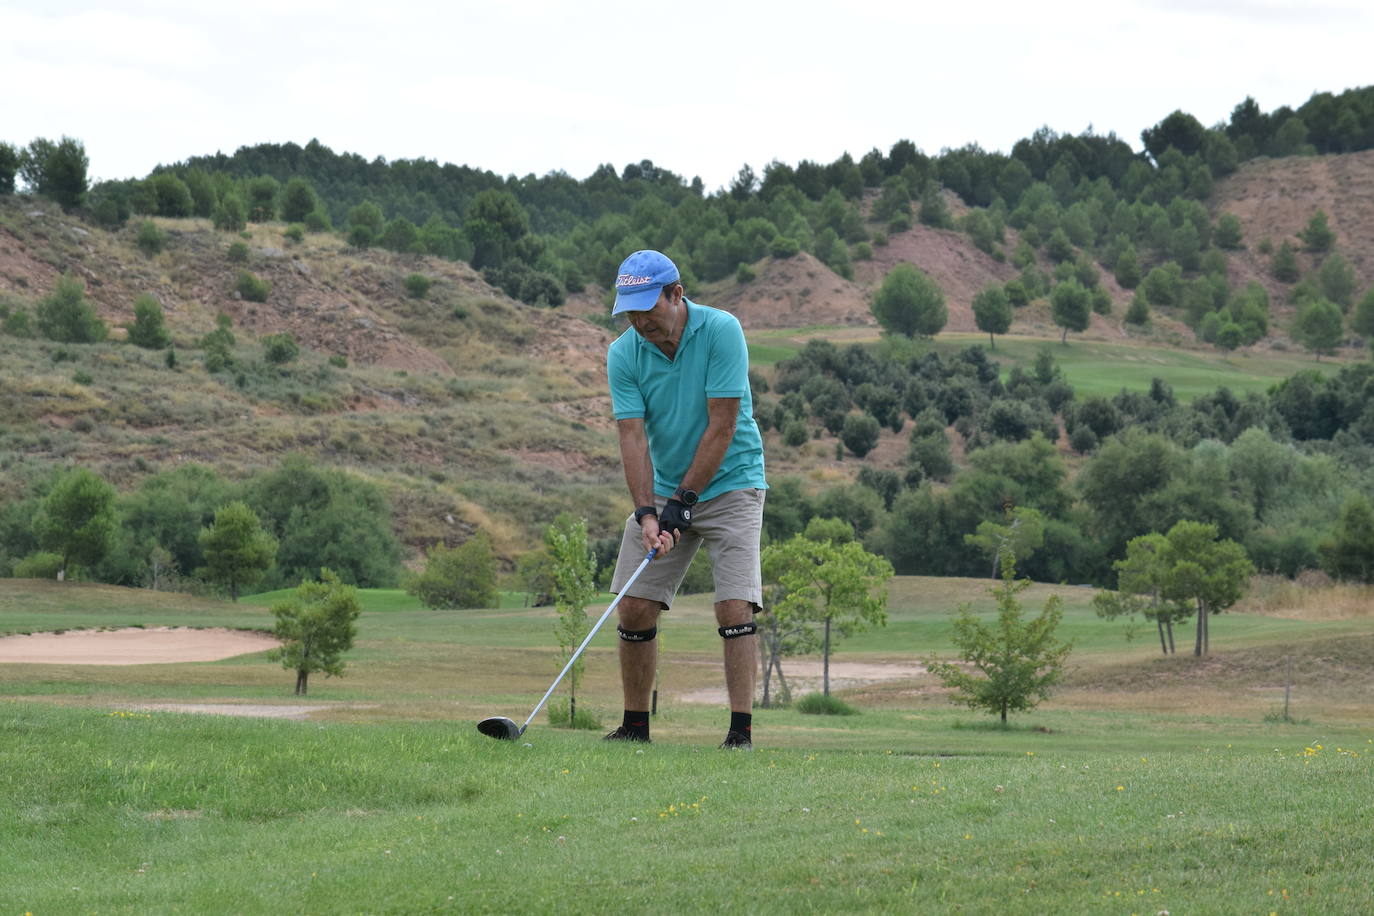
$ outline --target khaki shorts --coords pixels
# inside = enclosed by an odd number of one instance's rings
[[[655,557],[628,592],[629,596],[660,602],[665,608],[669,607],[698,549],[705,544],[713,564],[716,601],[745,600],[761,608],[762,598],[760,547],[765,490],[749,488],[725,493],[696,505],[693,512],[692,526],[682,533],[677,545],[665,556]],[[642,561],[644,554],[641,528],[632,515],[627,519],[611,589],[618,593]],[[661,511],[667,499],[656,497],[656,505]]]

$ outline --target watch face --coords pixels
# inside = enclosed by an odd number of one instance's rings
[[[699,495],[694,491],[680,488],[676,494],[680,501],[689,506],[693,505],[699,500]]]

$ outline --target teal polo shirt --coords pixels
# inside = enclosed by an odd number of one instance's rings
[[[674,358],[670,360],[658,347],[646,341],[631,327],[612,343],[608,352],[608,376],[615,419],[643,418],[654,472],[654,493],[670,498],[689,469],[708,423],[707,398],[740,398],[735,434],[718,470],[700,496],[703,501],[740,488],[766,489],[762,438],[753,417],[746,342],[739,321],[730,313],[687,301],[688,320]]]

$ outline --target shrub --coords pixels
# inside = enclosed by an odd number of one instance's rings
[[[432,279],[422,274],[412,273],[405,278],[404,284],[407,295],[415,299],[425,299],[432,285]]]
[[[54,579],[63,566],[63,558],[59,553],[40,551],[29,555],[15,564],[13,570],[13,578]]]
[[[77,370],[74,374],[72,379],[75,384],[85,386],[90,386],[93,382],[93,378],[89,373],[84,370]],[[80,430],[84,432],[89,430]]]
[[[1242,247],[1242,230],[1238,218],[1232,213],[1223,213],[1217,222],[1213,236],[1213,242],[1220,248],[1228,250],[1235,250]]]
[[[797,239],[786,236],[777,236],[770,244],[769,248],[771,256],[778,259],[788,259],[797,255],[801,249],[800,243]]]
[[[459,547],[451,549],[438,545],[430,550],[425,570],[411,580],[405,589],[429,608],[452,608],[463,609],[496,607],[499,599],[495,584],[495,563],[490,540],[485,533],[478,532]]]
[[[232,322],[228,315],[221,313],[217,318],[216,328],[201,339],[200,344],[205,353],[204,359],[207,372],[217,372],[234,366],[233,350],[236,342],[232,329]]]
[[[796,702],[796,709],[803,714],[824,715],[839,715],[846,716],[859,714],[859,710],[835,696],[814,692],[805,695]]]
[[[1069,444],[1074,451],[1080,454],[1087,454],[1093,452],[1098,447],[1099,441],[1098,436],[1091,427],[1086,424],[1079,424],[1069,436]]]
[[[266,335],[262,340],[265,360],[274,365],[283,365],[293,361],[299,356],[300,348],[293,336],[285,333]]]
[[[254,302],[266,302],[270,291],[270,283],[257,277],[249,271],[244,270],[239,272],[235,285],[235,290],[243,299]]]
[[[379,246],[398,253],[412,252],[416,247],[419,235],[418,228],[409,220],[404,217],[398,217],[386,223],[376,242]]]
[[[798,419],[793,419],[786,424],[782,430],[784,443],[789,446],[799,447],[808,441],[809,435],[805,422]]]
[[[1341,308],[1343,312],[1348,310],[1353,302],[1357,281],[1353,268],[1343,256],[1337,252],[1326,257],[1318,269],[1318,280],[1323,295]]]
[[[1068,261],[1074,257],[1074,249],[1072,243],[1067,234],[1062,228],[1056,228],[1051,234],[1045,248],[1047,256],[1057,263],[1062,263]]]
[[[110,230],[117,229],[125,223],[128,217],[127,204],[121,210],[121,202],[112,196],[104,196],[92,208],[92,218],[97,225]]]
[[[22,307],[16,307],[0,318],[0,332],[13,337],[24,339],[31,338],[35,335],[30,313]]]
[[[1330,229],[1327,216],[1323,210],[1318,210],[1309,220],[1304,230],[1297,234],[1308,250],[1314,252],[1325,252],[1331,249],[1334,242],[1334,232]]]
[[[918,217],[921,223],[932,227],[948,229],[952,227],[953,221],[941,188],[939,184],[933,181],[927,181],[921,199]],[[902,218],[900,213],[894,220]]]
[[[357,249],[365,249],[371,246],[375,236],[375,232],[368,225],[353,225],[350,230],[347,237],[348,244]]]
[[[292,224],[285,229],[283,233],[284,238],[289,241],[295,243],[301,243],[304,238],[304,228],[299,224]]]
[[[1151,270],[1145,277],[1142,289],[1149,304],[1159,306],[1171,306],[1178,303],[1182,277],[1182,270],[1176,263],[1168,262]]]
[[[1214,337],[1214,343],[1220,349],[1227,352],[1235,350],[1245,342],[1246,334],[1242,327],[1227,318],[1221,322]]]
[[[556,727],[570,727],[575,729],[598,730],[603,727],[600,718],[592,711],[581,705],[576,708],[575,721],[569,724],[569,715],[570,703],[568,698],[564,697],[553,701],[547,707],[548,720],[550,725]]]
[[[1141,273],[1136,252],[1133,247],[1127,247],[1118,258],[1114,267],[1114,276],[1118,284],[1127,289],[1135,289],[1141,280]]]
[[[1292,283],[1299,279],[1300,271],[1293,247],[1288,241],[1284,241],[1273,255],[1270,267],[1272,276],[1281,282]]]
[[[845,417],[840,437],[845,447],[858,457],[863,459],[877,444],[880,437],[880,425],[877,419],[866,413],[852,413]]]
[[[225,194],[211,216],[216,229],[235,232],[244,230],[247,222],[247,209],[241,197],[233,193]]]
[[[166,233],[157,224],[150,220],[145,220],[140,225],[136,234],[136,245],[141,252],[150,257],[159,253],[164,249],[167,238]]]
[[[40,301],[35,309],[39,331],[49,340],[66,343],[91,343],[103,341],[107,334],[106,324],[97,317],[94,309],[84,297],[85,288],[82,282],[68,274],[59,279],[52,293]]]
[[[249,249],[246,243],[242,241],[236,241],[229,244],[226,254],[227,259],[232,263],[246,263],[249,258]]]
[[[161,173],[150,178],[144,183],[147,196],[151,199],[152,206],[150,211],[162,216],[171,217],[188,217],[194,213],[194,202],[189,186],[177,176],[170,173]]]
[[[1374,287],[1365,294],[1356,307],[1351,320],[1351,327],[1358,334],[1366,338],[1374,337]]]
[[[338,354],[333,354],[328,359],[328,364],[333,367],[338,368],[346,368],[348,364],[348,360],[345,356]]]
[[[15,190],[15,179],[22,161],[20,150],[8,143],[0,141],[0,196],[13,194]]]
[[[738,265],[735,275],[737,283],[746,283],[751,282],[756,279],[756,274],[754,268],[749,264],[742,262]]]
[[[1111,316],[1113,303],[1110,295],[1105,287],[1099,285],[1093,288],[1090,294],[1092,311],[1103,316]]]
[[[1004,285],[1004,291],[1008,300],[1015,307],[1022,307],[1026,305],[1031,301],[1023,282],[1019,279],[1013,279]]]
[[[855,245],[853,256],[855,260],[872,260],[874,255],[872,245],[868,242],[860,242]]]
[[[1141,292],[1137,291],[1133,298],[1124,318],[1127,323],[1138,326],[1144,326],[1150,322],[1149,305],[1145,297]]]
[[[1343,335],[1343,317],[1338,306],[1324,299],[1313,299],[1304,304],[1299,311],[1290,330],[1292,337],[1319,357],[1324,353],[1333,353],[1340,343]]]
[[[313,233],[325,232],[331,230],[331,222],[326,212],[322,209],[318,207],[305,216],[304,223],[306,230]]]
[[[170,336],[166,327],[162,309],[156,298],[146,293],[139,296],[135,301],[134,307],[135,321],[128,326],[128,341],[137,346],[148,349],[160,349],[170,344]]]
[[[365,201],[350,209],[347,218],[347,222],[350,227],[364,226],[371,229],[374,237],[381,232],[384,224],[384,217],[379,207],[370,201]]]
[[[308,181],[300,177],[293,177],[286,184],[281,195],[281,214],[284,221],[293,223],[302,221],[320,205],[314,190]]]
[[[276,179],[268,175],[261,175],[248,180],[246,187],[248,198],[248,219],[253,222],[266,222],[275,219],[277,214],[277,198],[281,187]]]

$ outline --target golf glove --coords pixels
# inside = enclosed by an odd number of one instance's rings
[[[677,534],[691,528],[693,509],[678,499],[669,499],[664,508],[658,515],[659,530],[673,534]]]

